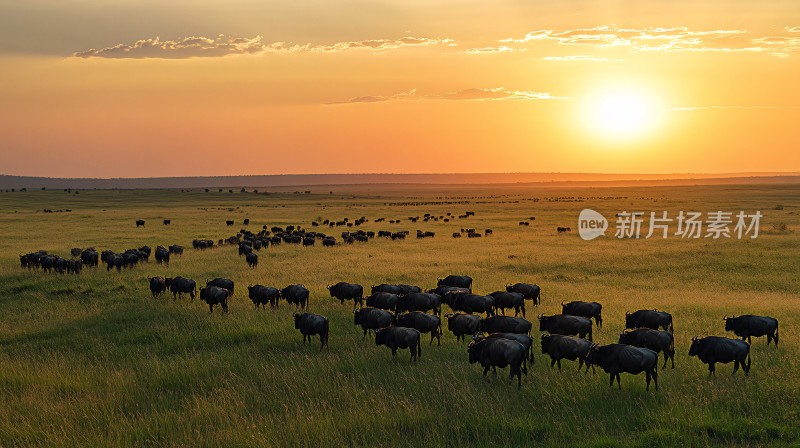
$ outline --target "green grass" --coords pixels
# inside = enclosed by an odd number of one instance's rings
[[[800,187],[793,185],[759,186],[588,188],[551,189],[517,186],[408,186],[312,187],[310,195],[271,190],[269,194],[171,191],[34,191],[0,194],[0,446],[602,446],[790,446],[800,443],[800,282]],[[559,312],[561,300],[599,300],[604,306],[604,329],[595,332],[596,342],[615,343],[627,309],[660,308],[675,316],[676,369],[660,370],[660,392],[645,392],[643,376],[622,375],[623,390],[609,389],[606,374],[580,375],[569,361],[559,373],[539,354],[520,391],[503,374],[485,379],[479,367],[467,363],[466,347],[446,331],[442,347],[423,345],[421,362],[411,366],[406,350],[395,360],[352,325],[351,304],[340,305],[328,296],[324,286],[342,280],[370,285],[386,282],[434,286],[437,278],[451,273],[472,275],[477,292],[489,293],[512,281],[537,282],[543,289],[542,307],[528,306],[528,318]],[[761,236],[754,240],[619,240],[608,237],[585,243],[575,234],[557,235],[556,226],[577,227],[577,214],[588,206],[612,218],[616,211],[749,211],[762,210]],[[218,239],[231,235],[248,216],[252,231],[266,225],[304,224],[318,218],[369,217],[365,230],[412,230],[412,239],[402,241],[379,240],[336,248],[280,246],[261,251],[259,268],[251,271],[230,246],[200,252],[190,249],[192,238]],[[768,314],[780,319],[781,345],[777,350],[761,338],[754,342],[752,375],[731,377],[732,366],[719,366],[717,378],[708,379],[706,367],[686,354],[692,335],[724,334],[724,314]],[[174,257],[168,269],[153,262],[121,273],[89,270],[76,277],[21,271],[17,254],[42,249],[65,256],[76,246],[120,251],[133,246],[178,243],[187,247],[184,257]],[[303,282],[311,291],[311,310],[331,318],[330,348],[318,353],[319,343],[303,346],[291,320],[292,307],[255,311],[246,296],[246,284],[280,286]],[[228,315],[209,312],[201,302],[150,297],[146,277],[186,275],[200,282],[218,275],[234,279],[237,290]],[[448,223],[373,223],[377,217],[393,218],[474,210],[477,216]],[[494,237],[454,240],[448,235],[462,227],[493,228]],[[437,231],[435,239],[415,240],[415,229]],[[516,224],[531,215],[537,216],[528,229]],[[398,202],[428,202],[432,205],[398,206]],[[772,231],[773,223],[786,223],[787,231]],[[135,219],[147,219],[145,228],[134,228]],[[225,227],[225,219],[236,219],[237,226]],[[553,201],[555,197],[593,199]],[[45,208],[72,212],[42,213]],[[320,230],[338,235],[342,228]]]

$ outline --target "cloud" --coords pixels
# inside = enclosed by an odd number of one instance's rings
[[[416,89],[401,93],[387,96],[366,96],[354,97],[347,100],[331,102],[326,104],[374,103],[378,102],[415,99],[416,100],[449,100],[458,101],[462,100],[473,101],[523,100],[551,100],[566,99],[566,97],[559,97],[551,95],[549,92],[542,92],[518,90],[509,90],[502,87],[496,88],[473,88],[443,93],[420,96],[416,95]]]
[[[119,59],[123,58],[138,59],[150,58],[171,59],[182,59],[198,57],[219,57],[244,54],[257,55],[268,53],[334,52],[358,50],[380,52],[406,47],[416,47],[437,45],[456,46],[455,42],[451,39],[419,37],[405,37],[391,40],[387,39],[341,42],[328,45],[299,44],[283,42],[264,43],[261,36],[250,38],[227,37],[221,35],[216,38],[198,37],[187,37],[176,40],[162,40],[158,37],[136,41],[132,44],[120,44],[109,47],[72,53],[75,58],[110,58]]]
[[[792,52],[800,49],[800,36],[753,36],[746,30],[729,29],[707,30],[691,30],[685,27],[657,28],[625,28],[605,25],[592,28],[582,28],[564,31],[544,30],[534,30],[519,38],[507,38],[499,42],[508,46],[532,45],[538,42],[550,42],[562,45],[583,45],[601,48],[626,48],[633,51],[648,52],[703,51],[733,52],[735,51],[762,52],[780,56],[787,56]],[[787,27],[786,31],[790,33],[800,32],[800,27]]]
[[[616,59],[600,57],[596,57],[585,55],[572,55],[568,56],[550,56],[542,58],[543,60],[550,61],[580,61],[603,62],[620,62],[625,60],[623,59]]]
[[[462,51],[463,53],[474,54],[484,54],[499,53],[510,52],[514,50],[510,47],[502,45],[501,46],[495,47],[471,48]]]

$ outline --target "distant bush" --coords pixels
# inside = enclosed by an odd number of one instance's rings
[[[777,232],[787,232],[788,228],[787,224],[784,222],[780,222],[778,223],[772,224],[772,229]]]
[[[779,204],[774,207],[774,210],[784,210],[784,206]]]

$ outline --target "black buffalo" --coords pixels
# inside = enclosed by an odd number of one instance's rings
[[[421,335],[419,331],[413,328],[390,326],[376,331],[375,341],[377,346],[385,345],[391,349],[393,357],[395,357],[398,349],[409,349],[411,354],[410,362],[421,358]]]
[[[540,327],[540,331],[545,331],[554,334],[568,335],[569,336],[577,335],[581,338],[586,338],[592,342],[592,321],[586,318],[578,316],[564,315],[562,314],[549,316],[539,315]]]
[[[597,302],[573,301],[568,303],[562,303],[562,314],[585,317],[590,319],[594,317],[596,325],[598,328],[602,327],[602,305]]]
[[[210,311],[212,314],[214,305],[220,305],[226,314],[228,311],[228,303],[227,303],[230,292],[224,288],[213,286],[208,286],[208,287],[200,289],[200,299],[207,303],[209,306]]]
[[[520,311],[525,318],[525,302],[524,297],[521,293],[502,291],[499,291],[489,294],[494,300],[495,313],[499,309],[504,316],[505,309],[513,308],[515,311],[515,316],[519,315]]]
[[[339,282],[332,286],[327,287],[332,298],[339,299],[341,304],[343,304],[345,300],[353,300],[353,309],[355,310],[357,306],[359,307],[363,307],[363,286],[357,284],[353,284],[345,282]]]
[[[254,253],[249,253],[247,254],[246,255],[246,262],[248,266],[254,269],[257,267],[258,263],[258,255]]]
[[[492,316],[481,320],[480,330],[489,333],[503,333],[530,334],[532,327],[532,323],[523,318],[512,317],[504,316]]]
[[[397,285],[383,284],[378,285],[373,285],[371,288],[371,293],[374,294],[380,292],[391,293],[399,296],[404,294],[401,287]]]
[[[305,344],[307,339],[311,343],[311,336],[315,335],[319,335],[321,344],[320,351],[326,346],[328,345],[329,331],[329,323],[327,317],[310,313],[302,313],[294,312],[294,322],[295,328],[299,330],[303,336],[303,344]]]
[[[484,339],[498,338],[512,340],[519,342],[525,348],[527,355],[527,360],[532,366],[535,362],[535,356],[533,350],[533,340],[530,336],[523,334],[499,332],[497,333],[492,333],[485,336],[479,336],[477,335],[473,336],[473,340],[477,342]]]
[[[437,286],[448,286],[468,289],[471,290],[473,281],[471,277],[467,276],[451,275],[446,276],[448,277],[438,279]]]
[[[388,311],[381,309],[368,307],[357,310],[353,310],[354,318],[354,325],[360,325],[363,330],[363,338],[365,338],[369,330],[375,331],[379,329],[387,327],[391,325],[394,319],[394,314]]]
[[[164,264],[169,265],[170,253],[167,249],[162,246],[157,246],[155,253],[155,259],[158,264]]]
[[[137,220],[135,221],[136,227],[144,226],[145,225],[145,221],[143,220]]]
[[[430,343],[431,345],[435,337],[437,340],[437,345],[441,346],[441,335],[442,337],[441,321],[438,316],[431,315],[418,311],[397,315],[395,325],[400,327],[413,328],[417,330],[421,333],[431,333],[431,339]]]
[[[551,359],[551,367],[557,364],[559,369],[561,369],[561,359],[566,359],[572,361],[579,360],[578,370],[580,370],[586,362],[586,358],[590,350],[595,344],[585,339],[556,334],[546,334],[541,336],[542,353],[548,355]],[[588,372],[589,364],[586,364],[586,372]]]
[[[484,377],[492,367],[498,367],[502,368],[510,366],[510,373],[509,378],[513,380],[514,375],[518,377],[518,388],[521,388],[521,377],[522,373],[527,375],[526,356],[526,351],[523,345],[516,341],[502,338],[489,338],[475,342],[471,342],[468,346],[469,360],[470,364],[479,363],[484,367]]]
[[[541,290],[539,286],[535,284],[519,283],[514,284],[510,284],[506,285],[506,290],[509,292],[516,292],[522,294],[526,300],[532,300],[534,305],[535,306],[539,306],[541,299]]]
[[[216,286],[225,289],[229,291],[229,297],[233,297],[234,293],[234,283],[232,280],[225,278],[214,278],[214,279],[206,282],[206,286]]]
[[[632,313],[626,312],[626,328],[640,328],[663,329],[674,333],[673,320],[672,315],[666,312],[654,310],[639,310]]]
[[[432,311],[437,315],[441,314],[441,299],[438,295],[431,293],[414,293],[409,295],[399,297],[397,305],[397,312],[400,313],[404,311]]]
[[[674,347],[674,337],[672,333],[662,330],[657,330],[646,328],[639,328],[641,329],[627,330],[619,335],[619,343],[650,349],[658,353],[664,352],[664,363],[662,368],[666,368],[668,359],[671,360],[673,370],[675,366],[674,359],[675,350]]]
[[[376,292],[366,298],[366,306],[371,307],[377,308],[390,311],[396,311],[397,303],[399,299],[398,295],[390,293],[384,292]]]
[[[454,314],[450,313],[445,315],[448,321],[448,330],[452,332],[457,338],[457,340],[463,340],[465,335],[472,335],[480,331],[481,320],[480,316],[461,313]]]
[[[655,389],[658,390],[658,375],[657,370],[658,354],[652,350],[623,344],[611,344],[603,346],[594,346],[586,357],[586,363],[593,366],[598,364],[605,372],[610,374],[610,384],[612,388],[615,377],[621,390],[620,373],[638,374],[642,372],[646,373],[646,390],[649,390],[651,378],[655,385]]]
[[[747,376],[749,373],[751,364],[750,353],[750,345],[746,342],[735,339],[713,336],[702,337],[693,337],[689,352],[689,356],[697,356],[704,363],[709,365],[709,376],[715,375],[715,363],[727,363],[734,362],[734,366],[733,375],[738,369],[740,365]]]
[[[257,309],[262,305],[265,306],[268,302],[272,308],[277,308],[279,296],[279,292],[276,288],[259,285],[255,285],[251,286],[248,286],[248,295]]]
[[[479,313],[485,313],[490,316],[494,315],[494,299],[490,296],[484,296],[472,294],[456,294],[450,293],[448,298],[450,307],[455,311],[462,311],[468,314]]]
[[[290,285],[280,290],[280,298],[284,299],[289,303],[294,305],[302,310],[306,310],[308,306],[310,291],[301,284],[297,284],[295,285]]]
[[[150,290],[154,298],[158,296],[164,292],[167,288],[165,278],[158,276],[156,277],[148,277]]]
[[[168,248],[170,253],[176,255],[182,255],[183,253],[183,247],[179,245],[170,245]]]
[[[737,317],[725,317],[725,331],[731,331],[737,336],[751,344],[751,337],[756,337],[767,336],[767,346],[774,340],[777,348],[779,340],[779,332],[778,321],[772,317],[749,315],[742,315]]]
[[[180,277],[176,277],[174,278],[169,278],[165,279],[166,283],[170,290],[173,294],[174,299],[181,295],[185,293],[189,294],[192,300],[194,299],[197,288],[196,287],[196,282],[191,279]]]

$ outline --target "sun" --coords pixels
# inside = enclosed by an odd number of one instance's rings
[[[611,88],[598,91],[588,96],[583,107],[584,122],[594,133],[607,139],[622,140],[628,140],[642,137],[648,135],[656,126],[660,118],[659,109],[654,96],[648,92],[629,88]]]

